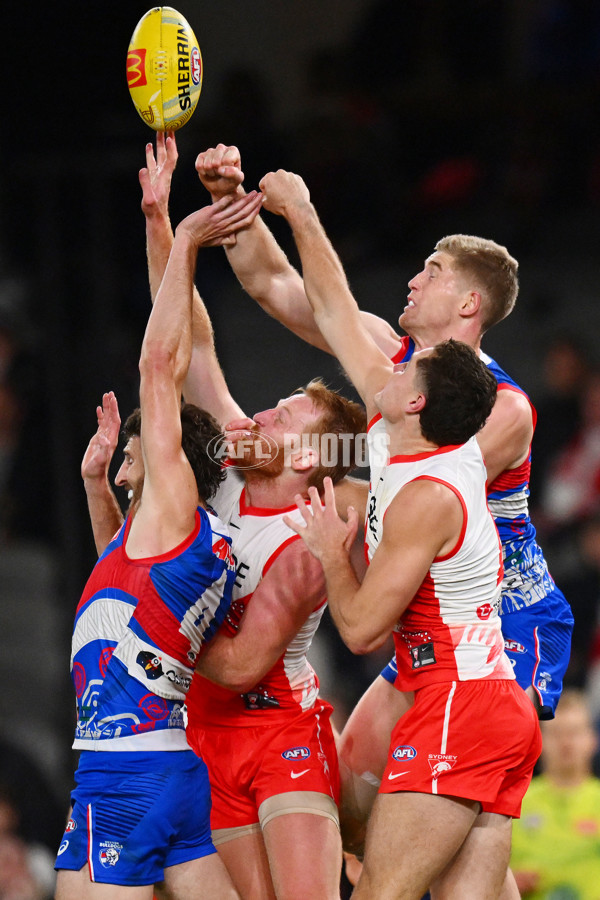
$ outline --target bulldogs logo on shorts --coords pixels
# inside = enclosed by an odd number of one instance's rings
[[[99,859],[104,868],[115,867],[119,860],[123,845],[118,843],[105,841],[100,843]]]

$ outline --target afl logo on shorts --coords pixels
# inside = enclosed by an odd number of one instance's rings
[[[72,818],[70,818],[67,823],[65,830],[67,832],[72,832],[77,829],[77,822]]]
[[[413,746],[409,745],[400,745],[393,750],[392,756],[394,760],[410,760],[414,759],[417,755],[417,751]]]
[[[302,760],[306,759],[310,757],[311,753],[310,749],[304,746],[302,747],[297,747],[289,749],[285,751],[281,754],[283,758],[289,761],[293,761]]]
[[[514,640],[510,639],[505,639],[504,643],[504,647],[506,651],[510,652],[519,653],[524,653],[525,649],[524,645]]]

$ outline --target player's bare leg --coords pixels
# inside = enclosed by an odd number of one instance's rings
[[[512,818],[492,813],[481,813],[477,818],[474,825],[456,857],[431,887],[432,900],[496,900],[500,897],[519,897],[519,893],[502,895],[504,884],[509,891],[511,886],[507,876],[510,855]]]
[[[340,766],[341,789],[340,820],[344,850],[360,855],[363,851],[366,825],[387,760],[391,732],[398,720],[412,704],[414,695],[401,693],[383,677],[377,677],[360,699],[345,725],[337,743]]]
[[[352,896],[354,900],[421,900],[431,884],[441,873],[458,852],[475,821],[480,807],[478,803],[443,796],[412,792],[380,794],[375,801],[368,828],[363,868],[356,888]]]
[[[221,900],[240,900],[240,896],[222,860],[216,852],[207,856],[164,869],[165,884],[171,900],[210,900],[217,897]]]
[[[290,813],[272,818],[264,827],[264,836],[271,867],[277,900],[306,900],[311,897],[323,900],[339,900],[342,859],[342,850],[340,833],[336,823],[327,817],[308,813]]]
[[[58,871],[56,885],[55,900],[152,900],[153,892],[153,885],[135,887],[101,883],[90,881],[88,865],[84,865],[80,871],[62,869]]]
[[[222,843],[218,843],[217,848],[219,856],[225,865],[242,900],[277,900],[271,877],[269,863],[263,837],[259,830]]]

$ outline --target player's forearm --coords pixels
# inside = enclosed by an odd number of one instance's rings
[[[250,646],[244,641],[243,633],[239,632],[235,637],[231,638],[225,635],[218,635],[213,638],[205,652],[201,656],[197,666],[197,671],[204,677],[220,686],[237,693],[244,693],[254,687],[272,666],[276,660],[265,659],[258,653],[256,641]]]
[[[197,247],[194,240],[183,230],[175,238],[163,278],[152,309],[145,332],[139,366],[142,377],[149,383],[155,373],[162,379],[166,371],[170,371],[173,382],[181,384],[188,370],[192,349],[191,325],[192,321],[192,289],[196,263]]]
[[[158,292],[168,261],[174,238],[173,232],[169,219],[158,215],[146,218],[146,244],[148,271],[151,297],[153,303]]]
[[[382,628],[374,615],[365,607],[363,591],[347,555],[342,553],[321,559],[326,579],[328,603],[331,616],[342,639],[351,652],[357,655],[362,655],[374,651],[383,644],[389,633],[389,628]]]
[[[96,549],[99,556],[103,553],[111,539],[122,525],[124,518],[120,507],[107,479],[84,479],[88,508]]]
[[[262,309],[303,340],[331,354],[331,349],[321,334],[315,321],[314,315],[305,292],[302,277],[291,264],[262,219],[258,216],[252,226],[238,233],[236,244],[225,248],[231,266],[245,292],[260,305]]]
[[[301,260],[306,294],[314,314],[316,323],[324,337],[337,353],[336,344],[343,340],[343,332],[349,315],[359,317],[358,307],[350,291],[345,273],[340,260],[321,224],[314,206],[310,203],[303,203],[290,208],[286,214],[294,236]]]

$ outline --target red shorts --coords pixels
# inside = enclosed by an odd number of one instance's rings
[[[522,799],[529,785],[535,763],[541,751],[541,734],[533,703],[515,681],[497,680],[434,683],[415,692],[415,703],[400,719],[392,732],[388,761],[380,788],[381,793],[411,791],[452,796],[481,802],[482,810],[519,818]]]
[[[302,791],[318,792],[332,797],[337,805],[339,798],[339,773],[336,747],[330,720],[332,706],[319,698],[314,708],[293,716],[289,722],[268,726],[259,722],[256,727],[230,727],[188,730],[187,736],[190,744],[206,763],[209,774],[212,798],[211,826],[213,830],[249,825],[259,822],[258,809],[263,801],[278,794]]]

